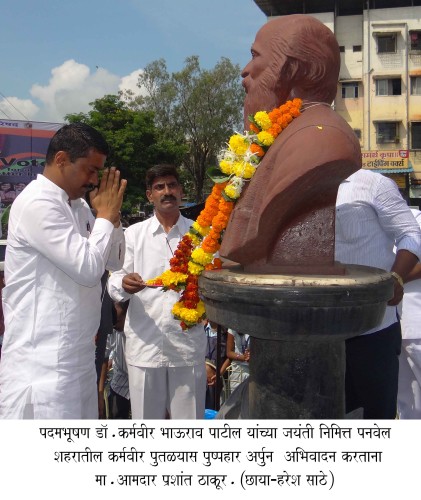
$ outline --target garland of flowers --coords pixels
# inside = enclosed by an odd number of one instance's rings
[[[269,112],[259,111],[253,116],[249,116],[250,131],[243,134],[236,133],[230,137],[227,147],[223,149],[218,156],[219,166],[208,169],[208,174],[215,183],[202,211],[187,233],[183,236],[170,262],[170,268],[156,278],[147,281],[148,285],[162,286],[164,290],[182,291],[180,299],[173,307],[172,314],[178,319],[183,330],[189,329],[205,317],[205,306],[199,295],[198,278],[204,270],[221,268],[222,264],[220,259],[214,257],[221,245],[223,233],[227,226],[230,215],[236,202],[240,196],[245,183],[251,179],[263,157],[280,133],[299,115],[302,103],[302,99],[294,99]]]

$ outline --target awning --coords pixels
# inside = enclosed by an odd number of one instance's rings
[[[339,82],[342,83],[362,82],[362,78],[339,78]]]
[[[396,73],[394,74],[389,72],[387,73],[377,73],[372,75],[372,78],[376,80],[377,79],[393,79],[402,78],[402,73]]]
[[[381,122],[395,123],[402,122],[403,120],[403,118],[399,118],[398,117],[394,118],[377,118],[372,120],[374,123]]]
[[[401,33],[401,29],[397,28],[385,28],[383,29],[378,29],[372,32],[373,35],[378,36],[386,35],[395,34],[397,35]]]

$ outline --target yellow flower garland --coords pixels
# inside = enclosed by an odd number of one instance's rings
[[[218,155],[219,167],[209,169],[208,173],[215,182],[212,192],[207,199],[204,208],[178,246],[170,263],[171,267],[158,277],[147,281],[147,285],[160,285],[166,290],[170,289],[182,292],[180,300],[173,306],[172,311],[175,318],[179,319],[182,329],[188,329],[205,317],[205,305],[199,298],[198,278],[204,269],[213,269],[221,267],[221,260],[213,258],[220,247],[223,232],[228,224],[229,217],[236,201],[240,197],[244,184],[252,178],[261,160],[277,137],[295,117],[299,116],[302,103],[301,99],[294,99],[269,112],[261,111],[250,117],[250,131],[243,134],[238,133],[231,136],[226,147]]]

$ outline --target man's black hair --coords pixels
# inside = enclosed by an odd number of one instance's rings
[[[79,158],[86,157],[92,149],[106,156],[109,154],[109,147],[105,139],[101,133],[89,125],[82,123],[73,123],[60,128],[52,138],[48,147],[46,157],[46,163],[47,165],[52,163],[57,152],[62,151],[68,153],[70,161],[74,162]]]
[[[159,164],[154,166],[147,170],[146,175],[146,188],[151,189],[155,179],[161,177],[174,176],[179,184],[180,180],[179,175],[175,166],[171,164]]]

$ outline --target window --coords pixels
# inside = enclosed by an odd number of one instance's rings
[[[421,122],[411,122],[411,148],[414,149],[421,149]]]
[[[410,50],[413,51],[421,51],[421,31],[409,31],[410,45]]]
[[[358,82],[344,82],[346,83],[342,83],[342,97],[343,99],[348,98],[358,98],[359,94],[358,89]]]
[[[399,122],[377,122],[376,134],[377,132],[376,141],[378,143],[382,143],[399,142]]]
[[[356,136],[360,141],[361,139],[361,129],[353,129],[354,132]]]
[[[418,77],[411,77],[410,79],[411,95],[421,95],[421,76],[416,76]]]
[[[344,53],[345,51],[345,46],[339,46],[339,49],[341,53]]]
[[[401,95],[401,78],[389,78],[387,79],[376,79],[376,96],[382,96]]]
[[[395,53],[396,51],[396,34],[381,34],[383,35],[378,35],[377,40],[377,51],[379,54],[382,53]]]
[[[354,45],[353,48],[353,52],[361,52],[362,50],[362,46],[360,45]]]

